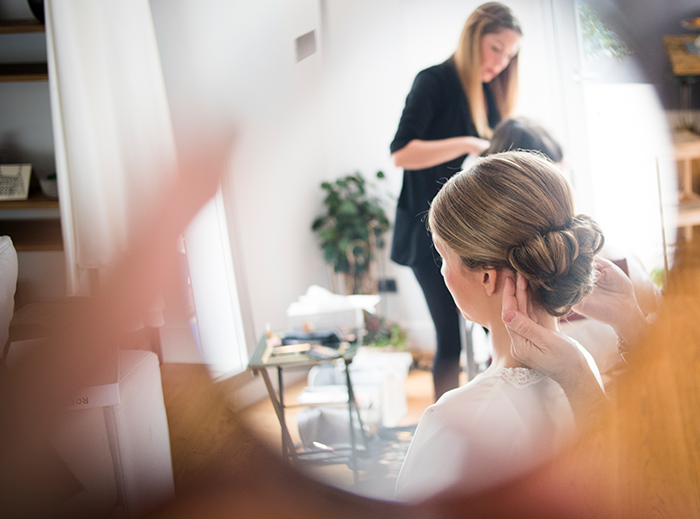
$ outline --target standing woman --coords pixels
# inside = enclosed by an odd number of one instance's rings
[[[461,165],[467,155],[479,155],[488,147],[493,127],[513,113],[517,92],[517,57],[522,31],[511,9],[499,2],[489,2],[478,7],[469,17],[462,31],[457,50],[446,62],[421,71],[417,76],[407,99],[397,132],[390,148],[395,165],[404,169],[403,187],[398,202],[391,256],[392,261],[411,267],[423,291],[436,329],[437,345],[433,373],[436,400],[445,392],[459,386],[459,359],[461,351],[458,311],[441,275],[437,259],[433,253],[432,242],[424,222],[430,203],[446,180],[461,169]]]

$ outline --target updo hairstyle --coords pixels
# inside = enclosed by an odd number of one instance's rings
[[[531,290],[534,302],[543,307],[550,315],[562,316],[592,290],[595,273],[593,258],[603,248],[604,238],[601,228],[594,220],[584,214],[574,215],[572,190],[563,175],[545,158],[530,152],[505,152],[481,158],[469,169],[454,176],[444,185],[433,201],[429,212],[428,223],[431,232],[460,257],[467,268],[507,268],[523,274]]]

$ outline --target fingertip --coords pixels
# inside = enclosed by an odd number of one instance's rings
[[[503,316],[503,320],[506,324],[510,324],[514,319],[516,315],[514,311],[507,311]]]
[[[526,289],[528,284],[527,279],[522,273],[518,272],[518,283],[523,284],[521,285]]]
[[[515,281],[513,277],[507,276],[506,275],[504,286],[504,294],[507,295],[511,295],[515,294]]]

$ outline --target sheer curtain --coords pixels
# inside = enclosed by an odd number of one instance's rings
[[[175,146],[165,90],[148,0],[46,0],[45,6],[51,101],[63,231],[68,270],[68,285],[70,294],[89,294],[90,269],[99,270],[109,266],[126,250],[128,233],[150,209],[150,201],[164,179],[175,171]]]
[[[149,0],[45,0],[51,102],[69,295],[91,295],[94,281],[126,252],[130,231],[138,228],[139,222],[151,209],[150,203],[167,177],[176,173],[176,145]],[[220,193],[197,217],[185,234],[185,239],[195,311],[199,353],[212,372],[221,375],[243,370],[247,361],[237,289],[234,278],[225,213]],[[133,327],[164,325],[161,312],[155,312]],[[173,351],[172,356],[182,355],[181,351]]]

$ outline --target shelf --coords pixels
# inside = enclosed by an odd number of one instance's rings
[[[2,20],[0,23],[0,34],[12,34],[35,33],[41,33],[45,32],[45,26],[33,20]]]
[[[48,67],[46,63],[14,63],[12,64],[0,64],[0,81],[7,82],[30,81],[44,81],[48,80]]]
[[[8,63],[0,64],[0,82],[40,81],[44,81],[48,80],[48,70],[47,63]],[[0,34],[13,34],[44,33],[46,29],[44,25],[32,20],[0,20]]]
[[[0,201],[0,235],[7,235],[11,237],[17,251],[62,251],[63,247],[61,226],[59,214],[59,201],[49,199],[38,189],[31,191],[28,200],[8,201]]]
[[[47,219],[45,220],[16,220],[0,221],[0,235],[6,235],[10,236],[17,252],[36,251],[63,251],[63,246],[60,219]]]
[[[700,75],[700,56],[689,53],[685,47],[686,43],[694,41],[697,37],[693,35],[672,35],[663,37],[663,46],[675,76],[695,76]]]
[[[17,251],[21,252],[32,251],[63,251],[61,222],[58,201],[47,198],[38,187],[38,183],[35,185],[30,184],[30,193],[27,200],[0,201],[0,235],[10,236]],[[44,56],[37,56],[35,62],[0,63],[0,82],[48,81],[48,67]],[[8,35],[3,42],[20,38],[10,35],[33,34],[45,34],[45,26],[35,20],[0,20],[0,35]],[[30,40],[35,41],[36,37],[30,36]],[[33,58],[25,57],[20,59],[30,60]]]
[[[686,227],[700,225],[700,199],[687,201],[679,204],[678,209],[678,227]]]
[[[0,211],[36,209],[59,209],[59,204],[58,200],[52,200],[48,198],[39,190],[31,191],[27,200],[7,201],[0,201]]]

